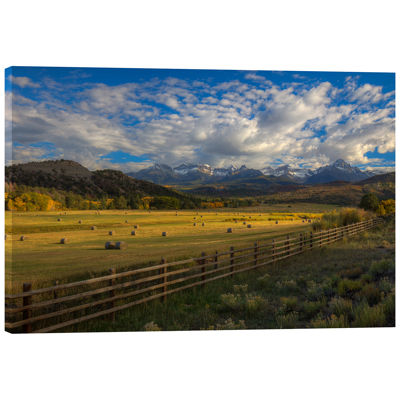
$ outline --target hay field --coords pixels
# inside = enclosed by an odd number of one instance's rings
[[[216,250],[223,251],[234,245],[238,248],[290,232],[310,230],[310,224],[303,222],[304,213],[294,213],[294,207],[285,212],[262,212],[258,210],[179,210],[176,215],[175,211],[114,210],[100,211],[34,212],[6,212],[5,218],[7,239],[5,243],[6,263],[6,293],[21,291],[22,282],[31,282],[34,287],[53,284],[55,280],[64,281],[86,278],[105,271],[112,267],[120,268],[157,263],[163,257],[170,261],[199,255],[204,250],[208,255]],[[105,241],[125,241],[129,247],[124,250],[105,250]],[[67,244],[60,244],[60,238],[68,238]],[[307,213],[309,217],[315,218],[321,215]],[[233,233],[227,233],[227,228],[232,228]],[[21,235],[26,236],[24,241],[19,240]],[[136,236],[131,235],[132,230],[136,231]],[[109,237],[109,231],[113,231],[114,235]],[[163,237],[161,232],[167,232],[167,236]],[[91,226],[96,226],[96,230],[91,230]],[[277,225],[274,220],[280,220]]]

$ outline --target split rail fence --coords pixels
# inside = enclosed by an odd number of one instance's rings
[[[229,251],[208,254],[202,253],[200,257],[171,262],[162,259],[160,264],[117,273],[114,268],[109,270],[109,275],[32,290],[31,283],[23,283],[23,292],[16,294],[6,294],[6,330],[13,332],[50,332],[106,315],[113,322],[116,312],[156,299],[166,300],[168,295],[240,273],[264,266],[335,242],[348,236],[352,236],[372,228],[381,222],[378,218],[318,232],[308,232],[280,237],[266,243],[256,243],[252,246],[244,248],[230,247]]]

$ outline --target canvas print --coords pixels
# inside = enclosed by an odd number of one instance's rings
[[[395,327],[395,75],[391,73],[139,69],[12,67],[5,70],[6,125],[5,140],[5,329],[11,333],[81,332],[384,327]]]

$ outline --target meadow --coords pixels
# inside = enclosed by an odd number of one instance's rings
[[[156,300],[116,313],[115,321],[111,322],[108,318],[101,318],[82,323],[66,328],[66,332],[121,331],[200,330],[254,329],[334,328],[363,327],[395,327],[395,238],[394,217],[371,230],[322,248],[316,248],[309,252],[263,267],[209,283],[205,286],[179,292],[169,296],[165,303]]]
[[[60,282],[86,278],[105,271],[112,267],[117,269],[159,262],[162,257],[170,261],[198,255],[203,251],[210,252],[217,250],[224,251],[231,246],[244,247],[255,242],[269,239],[290,232],[310,230],[310,225],[306,220],[319,218],[322,212],[335,207],[307,204],[278,204],[246,209],[189,210],[163,211],[128,210],[45,212],[6,212],[5,221],[5,230],[7,237],[5,243],[6,265],[6,293],[12,293],[20,291],[23,282],[31,282],[34,288],[52,284],[58,279]],[[123,241],[127,243],[127,250],[105,250],[106,241]],[[67,244],[60,244],[61,238],[68,238]],[[232,228],[233,233],[227,233],[227,228]],[[166,232],[167,236],[163,237],[161,232]],[[25,241],[19,240],[23,234]],[[130,235],[134,229],[136,235]]]

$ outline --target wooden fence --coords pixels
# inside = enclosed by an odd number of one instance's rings
[[[166,300],[169,294],[198,286],[239,273],[252,270],[322,246],[336,242],[346,236],[351,236],[370,229],[380,222],[379,218],[366,221],[318,232],[308,232],[280,237],[266,243],[255,242],[253,246],[237,249],[232,247],[227,251],[210,254],[202,253],[201,257],[171,262],[162,259],[160,264],[148,267],[135,269],[117,273],[114,268],[109,270],[109,275],[32,290],[31,283],[23,283],[23,292],[16,294],[6,294],[6,330],[13,332],[20,331],[27,333],[36,332],[50,332],[106,315],[113,321],[116,312],[156,299]]]

